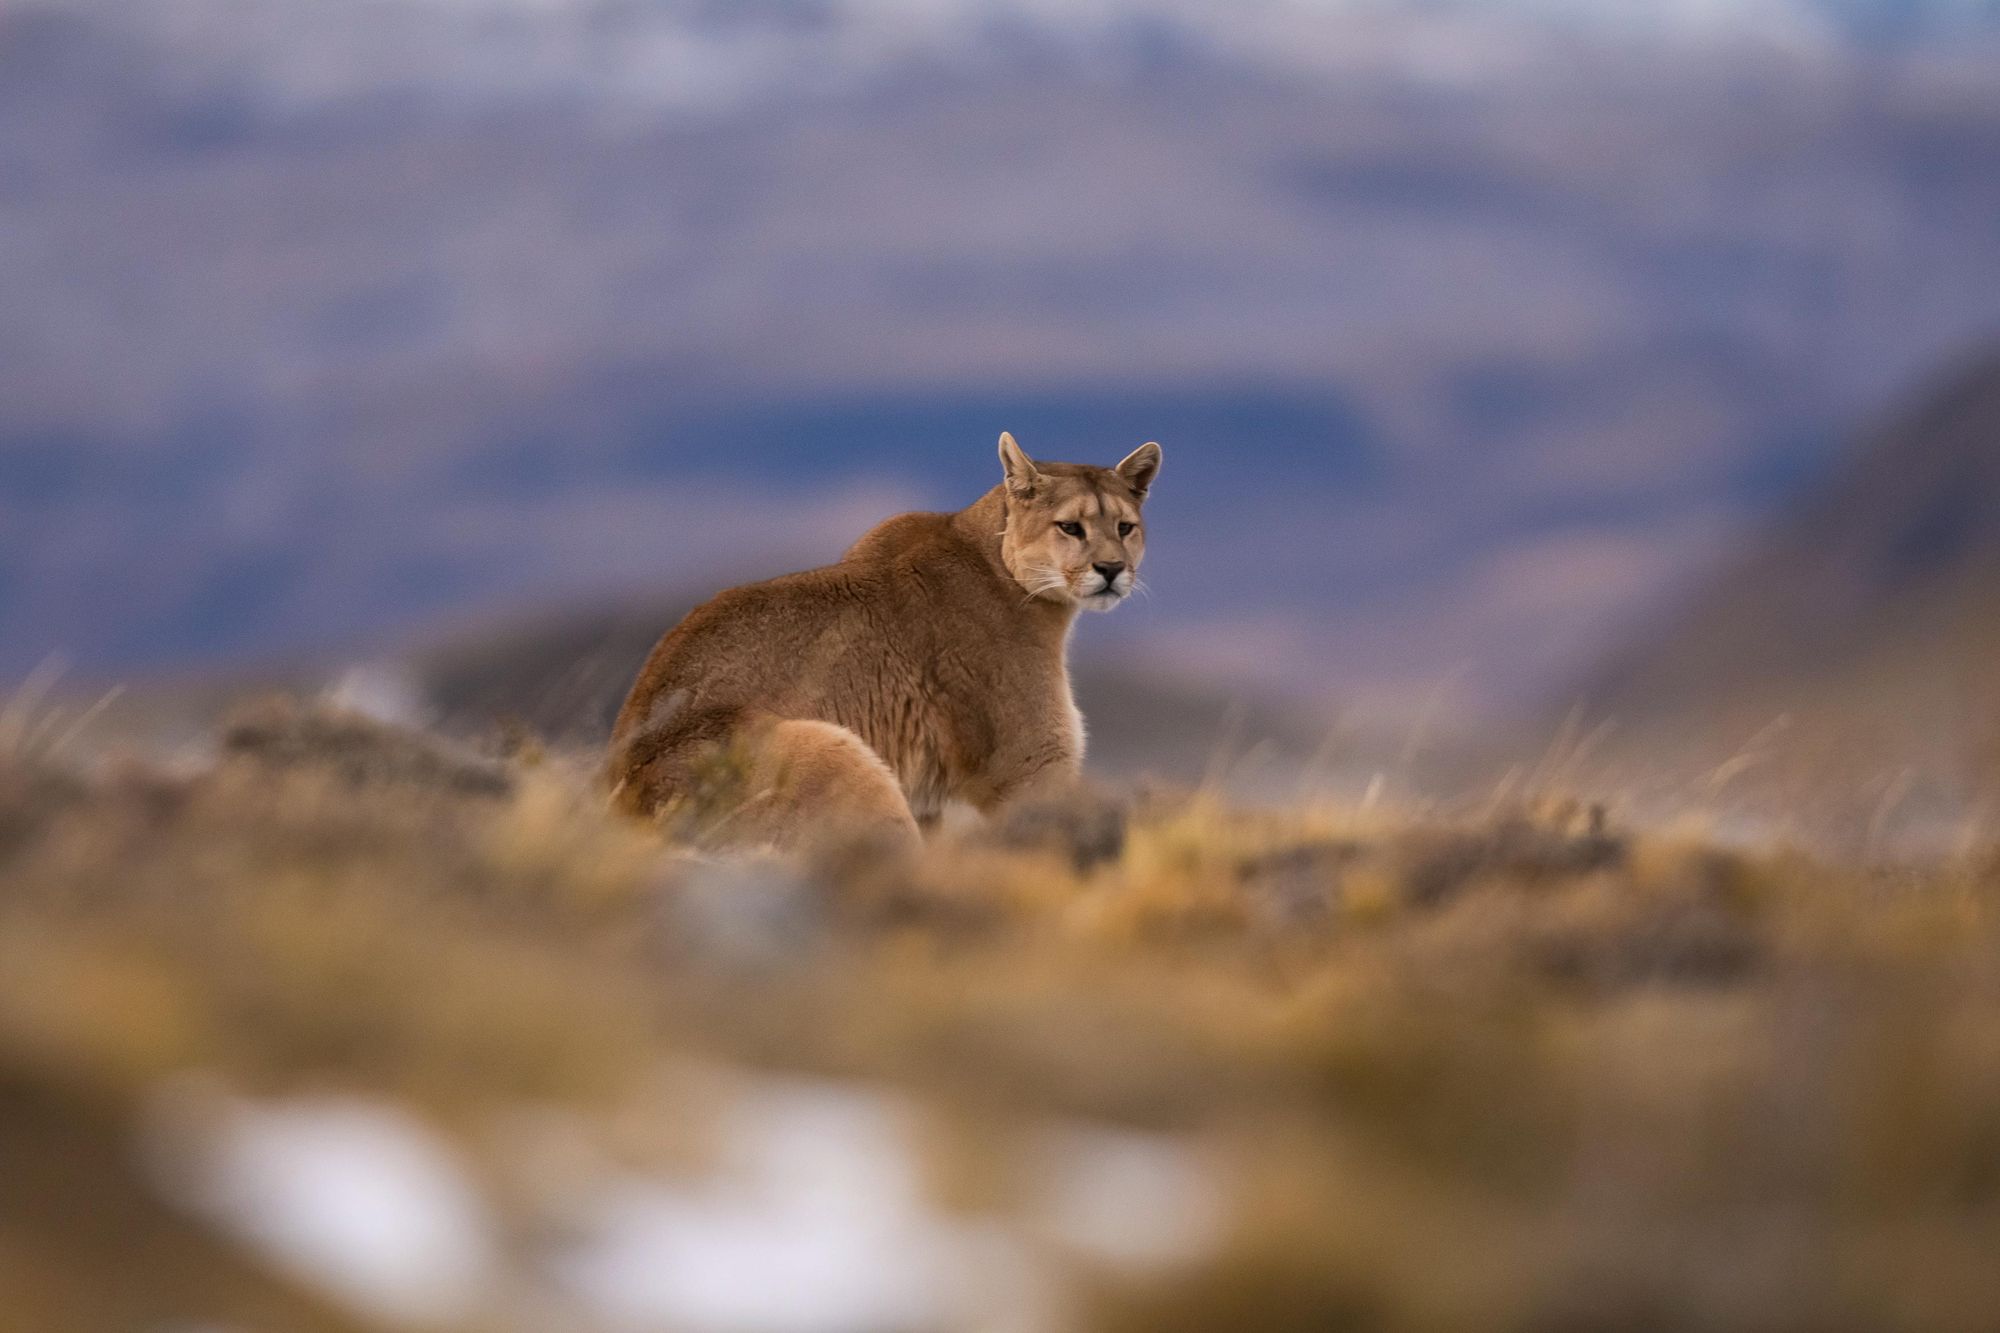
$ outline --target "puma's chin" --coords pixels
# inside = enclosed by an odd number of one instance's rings
[[[1114,610],[1126,600],[1127,594],[1112,588],[1104,588],[1095,593],[1078,597],[1074,600],[1085,610],[1095,612],[1108,612]]]

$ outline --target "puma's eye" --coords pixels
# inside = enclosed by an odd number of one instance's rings
[[[1129,537],[1136,529],[1136,524],[1129,522],[1121,522],[1118,527],[1118,535],[1122,538]]]
[[[1082,524],[1075,522],[1061,522],[1056,525],[1058,529],[1070,537],[1080,539],[1084,536],[1084,530]]]

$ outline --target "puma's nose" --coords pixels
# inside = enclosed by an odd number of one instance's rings
[[[1109,562],[1107,563],[1094,563],[1093,568],[1102,578],[1107,586],[1111,585],[1126,569],[1126,564],[1122,562]]]

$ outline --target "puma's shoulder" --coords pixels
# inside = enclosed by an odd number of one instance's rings
[[[905,562],[938,555],[964,544],[953,528],[953,515],[941,513],[911,512],[887,519],[863,535],[843,556],[843,565]]]

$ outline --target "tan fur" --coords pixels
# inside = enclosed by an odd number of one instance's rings
[[[1159,446],[1148,443],[1113,469],[1034,461],[1002,435],[1003,483],[964,511],[894,517],[867,533],[836,565],[725,591],[687,616],[652,652],[620,713],[610,756],[610,776],[624,808],[650,815],[686,798],[719,753],[747,753],[748,794],[733,839],[795,845],[838,828],[911,839],[954,799],[988,812],[1025,795],[1059,789],[1077,780],[1083,756],[1083,725],[1072,696],[1066,658],[1070,630],[1079,609],[1109,610],[1131,592],[1144,549],[1142,503],[1160,464]],[[1097,565],[1125,567],[1108,586]]]

